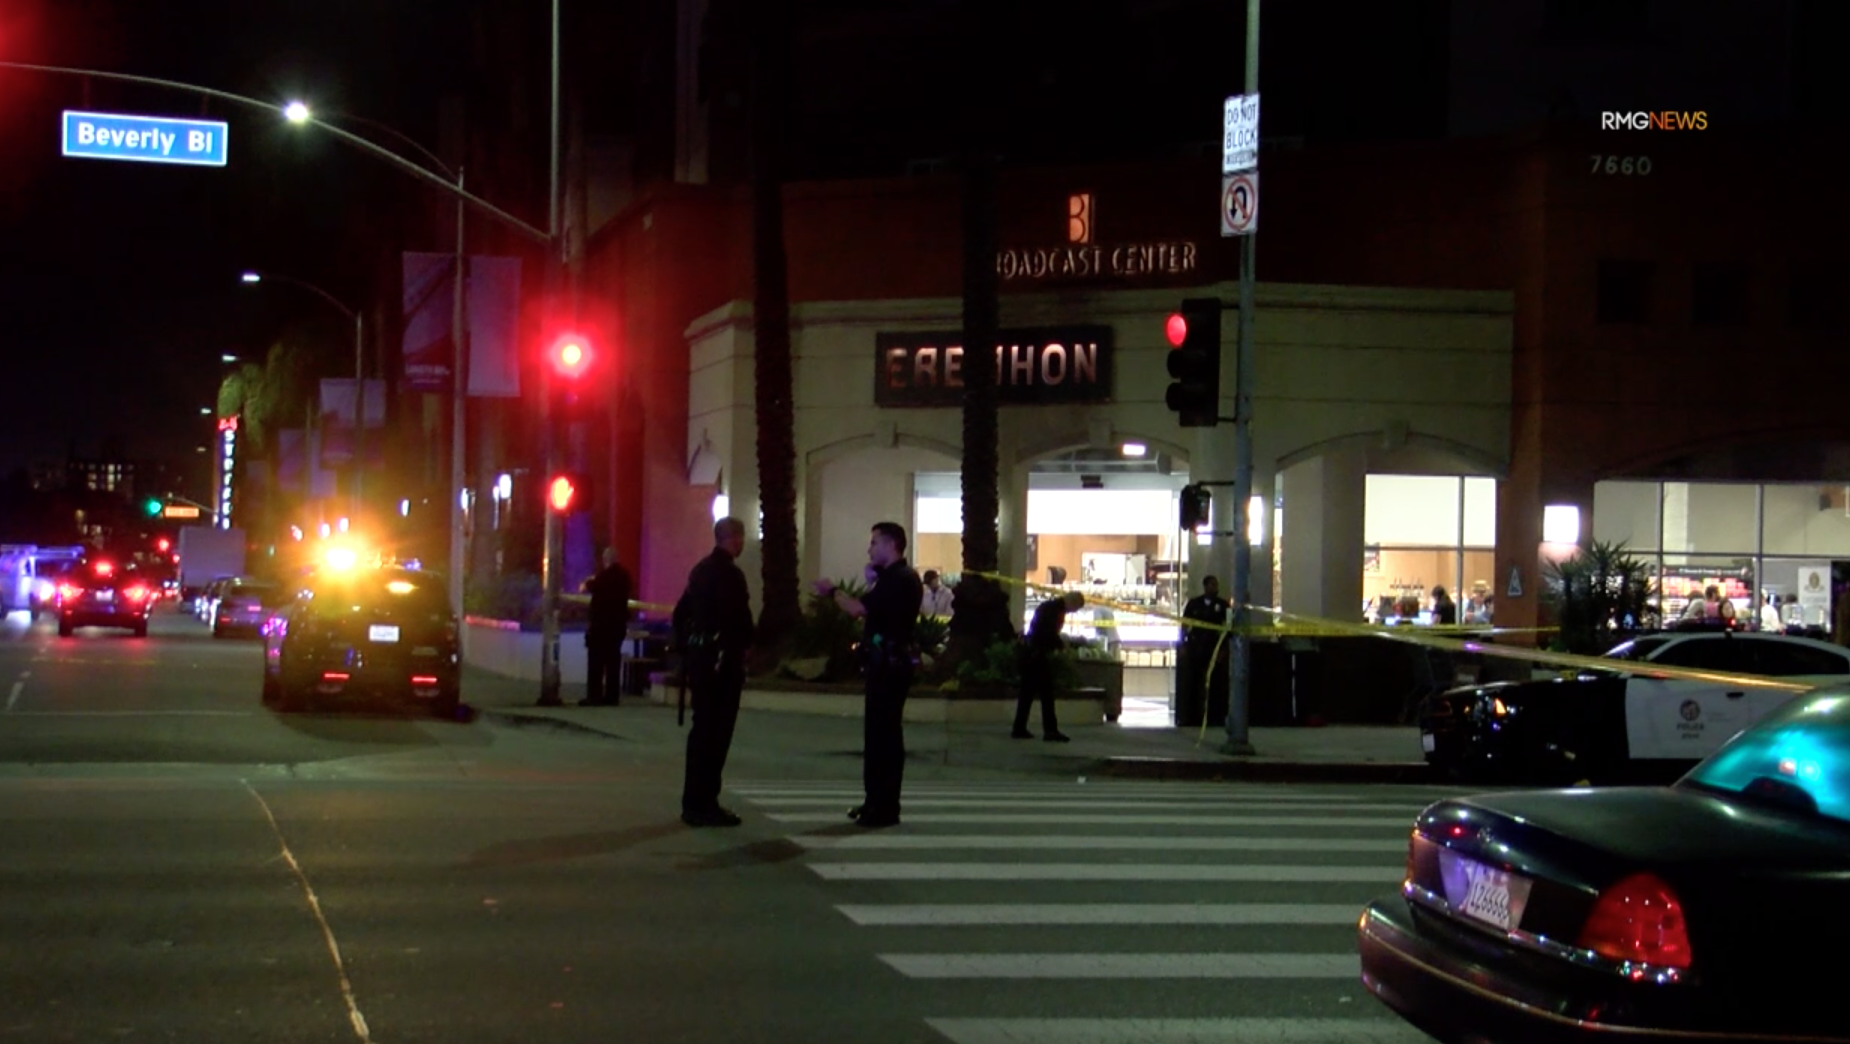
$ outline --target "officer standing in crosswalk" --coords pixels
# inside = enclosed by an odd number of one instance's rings
[[[924,590],[922,581],[904,557],[908,540],[904,527],[894,522],[879,522],[872,527],[865,576],[871,586],[860,599],[853,598],[825,579],[817,582],[817,593],[832,597],[846,613],[864,619],[860,652],[865,672],[864,801],[848,813],[859,826],[874,829],[898,824],[904,763],[903,710],[916,666],[914,635]]]

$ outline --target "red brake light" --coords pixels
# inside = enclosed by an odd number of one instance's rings
[[[59,598],[63,600],[70,600],[75,599],[81,595],[82,589],[74,585],[63,584],[58,586],[57,590]]]
[[[1580,946],[1610,959],[1681,969],[1691,966],[1691,950],[1681,903],[1667,884],[1652,874],[1638,873],[1623,879],[1601,892],[1578,937]]]
[[[150,593],[148,588],[139,585],[130,587],[125,590],[125,595],[130,601],[137,602],[147,599]]]

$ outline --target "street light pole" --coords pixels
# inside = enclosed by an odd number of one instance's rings
[[[267,278],[283,282],[313,293],[352,321],[354,325],[354,376],[356,393],[355,428],[352,451],[353,461],[351,516],[357,525],[362,503],[362,483],[365,418],[364,343],[363,311],[349,307],[330,293],[311,283],[287,276],[247,271],[241,277],[244,283],[257,284]]]
[[[1250,755],[1255,752],[1249,736],[1250,666],[1251,642],[1247,630],[1250,625],[1252,550],[1248,532],[1253,480],[1253,459],[1251,419],[1253,405],[1252,384],[1254,371],[1255,231],[1248,231],[1241,239],[1239,282],[1238,338],[1235,375],[1236,385],[1234,412],[1235,468],[1232,491],[1233,539],[1233,630],[1230,653],[1230,685],[1224,754]],[[1260,0],[1247,0],[1247,17],[1244,92],[1251,96],[1259,92],[1259,60]]]
[[[466,403],[468,388],[468,354],[466,342],[465,299],[465,206],[459,195],[456,207],[456,222],[452,327],[453,357],[451,370],[452,414],[449,514],[450,520],[448,570],[450,608],[459,621],[462,617],[464,606],[464,573],[466,558],[463,500],[466,481]],[[463,191],[464,175],[460,168],[456,176],[458,193]]]
[[[547,263],[545,284],[551,309],[556,318],[560,309],[564,288],[566,238],[561,226],[560,0],[552,0],[550,43],[550,158]],[[544,511],[542,563],[542,656],[540,706],[562,705],[559,654],[560,633],[559,606],[562,588],[563,524],[557,512]],[[548,477],[558,470],[559,448],[551,400],[551,380],[545,365],[538,368],[541,425],[545,473]]]

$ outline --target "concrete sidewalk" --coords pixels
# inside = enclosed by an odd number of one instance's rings
[[[1421,783],[1431,781],[1414,727],[1344,726],[1252,729],[1253,757],[1222,755],[1223,729],[1133,728],[1104,724],[1069,728],[1070,744],[1012,739],[1006,725],[966,722],[911,722],[906,727],[909,774],[962,777],[1025,774],[1069,777],[1300,782]],[[767,779],[859,778],[862,725],[858,699],[844,699],[845,714],[780,712],[773,693],[764,693],[742,710],[728,775]],[[489,719],[505,725],[556,728],[625,741],[632,753],[680,757],[686,739],[673,708],[626,696],[620,706],[580,707],[583,685],[565,684],[562,707],[537,707],[538,683],[469,670],[463,686],[468,704]]]

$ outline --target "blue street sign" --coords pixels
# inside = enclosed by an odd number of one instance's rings
[[[190,165],[225,166],[227,161],[227,124],[223,122],[67,111],[63,115],[63,152],[64,156]]]

